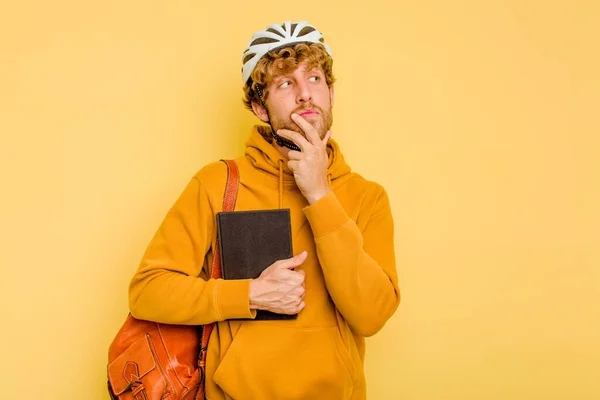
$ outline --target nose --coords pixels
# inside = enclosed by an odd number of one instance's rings
[[[311,91],[308,84],[304,81],[299,81],[296,86],[297,90],[297,102],[300,103],[311,102],[309,101],[313,98],[312,97]]]

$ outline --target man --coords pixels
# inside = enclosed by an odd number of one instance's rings
[[[255,33],[243,57],[244,103],[267,125],[254,126],[246,143],[245,154],[236,159],[241,179],[235,210],[290,208],[294,257],[272,263],[257,279],[247,280],[208,279],[216,237],[215,216],[221,209],[227,171],[224,163],[216,161],[205,166],[193,177],[166,217],[148,248],[130,286],[130,309],[135,318],[174,324],[203,324],[218,322],[209,342],[206,371],[206,398],[211,399],[363,399],[367,396],[364,372],[365,338],[378,332],[397,309],[400,300],[395,263],[392,216],[387,195],[383,187],[351,171],[331,133],[334,86],[331,53],[318,30],[305,22],[295,23],[286,22]],[[253,321],[257,310],[266,310],[282,314],[299,314],[296,320]]]

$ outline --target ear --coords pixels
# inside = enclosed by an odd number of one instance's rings
[[[264,107],[254,102],[252,102],[252,108],[257,117],[264,122],[268,122],[269,120],[267,113],[267,112]]]
[[[330,95],[330,101],[332,108],[334,104],[334,85],[331,85],[329,89]]]

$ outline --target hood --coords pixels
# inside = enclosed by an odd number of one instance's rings
[[[294,181],[293,172],[288,168],[286,160],[277,150],[272,144],[272,139],[270,127],[259,125],[255,125],[252,129],[250,136],[246,142],[245,155],[253,166],[274,176],[279,178],[280,206],[282,202],[283,181]],[[349,165],[345,162],[338,143],[331,136],[328,141],[326,150],[328,157],[327,177],[330,184],[336,179],[351,172]]]

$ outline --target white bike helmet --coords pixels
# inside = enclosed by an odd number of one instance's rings
[[[290,44],[301,43],[321,43],[331,58],[332,55],[329,46],[324,43],[323,35],[315,28],[307,22],[303,21],[295,23],[286,20],[282,25],[273,24],[265,29],[255,33],[243,55],[242,79],[245,85],[260,59],[271,50]]]

